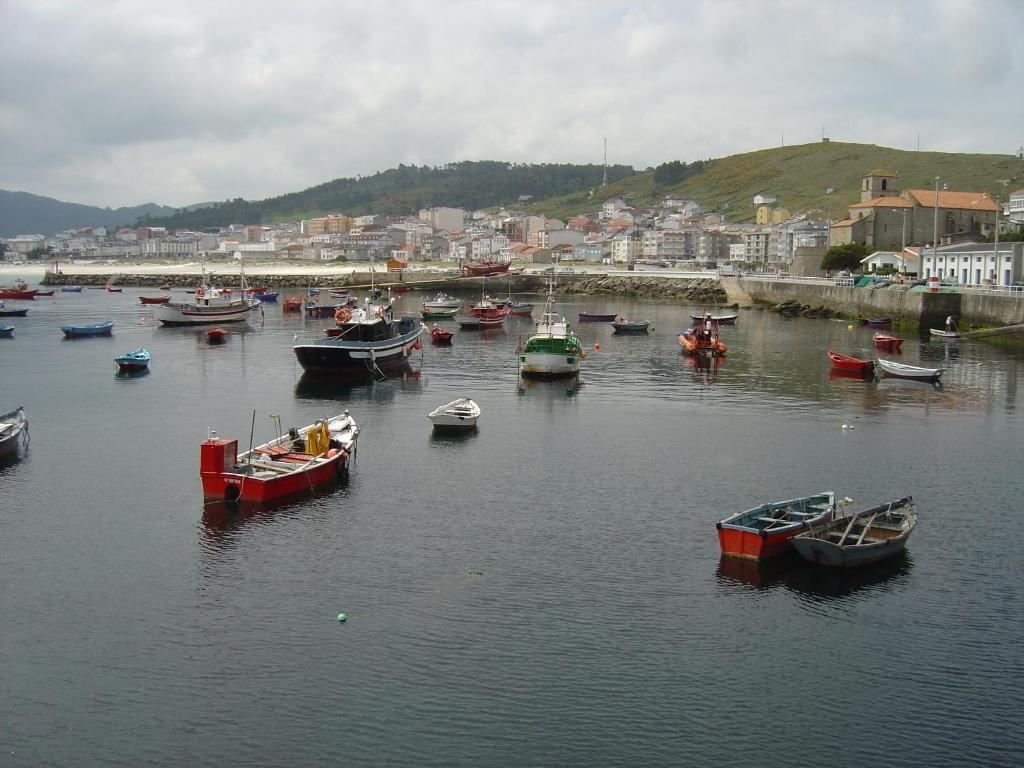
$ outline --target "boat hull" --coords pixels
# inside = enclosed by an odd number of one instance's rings
[[[519,357],[519,368],[521,376],[528,378],[564,378],[578,376],[580,369],[580,355],[576,353],[562,353],[520,352]]]
[[[130,362],[116,361],[117,370],[128,373],[136,373],[148,369],[148,362]]]
[[[615,333],[620,334],[646,334],[649,330],[649,322],[613,322],[612,325]]]
[[[156,319],[163,324],[169,326],[184,326],[246,321],[251,312],[260,308],[261,304],[256,300],[250,300],[239,305],[212,307],[199,307],[188,304],[163,304],[158,306],[156,310]]]
[[[812,526],[825,523],[832,519],[835,511],[834,493],[829,492],[765,505],[739,513],[716,524],[721,553],[726,556],[757,560],[774,558],[791,551],[793,538]]]
[[[867,565],[896,556],[903,552],[917,521],[917,514],[914,510],[912,496],[870,509],[849,517],[839,517],[824,525],[812,529],[794,538],[792,544],[799,555],[809,562],[832,567],[849,568]]]
[[[75,338],[95,336],[111,336],[114,322],[110,322],[89,326],[61,326],[61,330],[67,338]]]
[[[156,305],[165,304],[169,302],[171,298],[170,294],[165,296],[151,297],[140,296],[139,300],[141,304],[150,305]]]
[[[410,332],[383,341],[373,342],[347,342],[337,337],[333,338],[300,341],[293,348],[298,362],[308,374],[329,375],[351,380],[363,380],[372,378],[377,371],[387,373],[404,369],[409,357],[420,342],[420,338],[426,328],[422,324]]]
[[[39,291],[35,290],[0,290],[0,299],[23,300],[34,300]]]
[[[578,313],[578,322],[610,322],[615,321],[616,317],[615,313],[606,314],[590,313]]]
[[[874,369],[874,362],[870,360],[863,360],[846,355],[833,352],[830,349],[827,354],[833,369],[843,371],[849,372],[865,376],[870,375]]]
[[[937,329],[929,329],[930,336],[949,339],[957,339],[961,337],[960,333],[956,331],[948,331]]]

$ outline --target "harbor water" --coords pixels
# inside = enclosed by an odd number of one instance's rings
[[[276,304],[211,347],[200,329],[158,327],[136,288],[117,294],[92,290],[29,302],[12,340],[0,339],[0,411],[25,406],[32,440],[19,459],[0,465],[0,766],[500,765],[1012,766],[1024,760],[1024,736],[1016,721],[1024,702],[1020,657],[1024,548],[1020,547],[1024,353],[973,342],[934,341],[906,333],[900,362],[945,368],[941,386],[897,380],[862,380],[830,375],[826,349],[870,358],[872,330],[843,321],[788,319],[763,311],[741,311],[737,326],[722,328],[728,356],[714,368],[694,367],[675,340],[697,306],[611,297],[559,297],[559,306],[589,350],[579,381],[531,382],[518,378],[515,349],[532,322],[511,317],[503,329],[457,332],[451,347],[424,346],[404,379],[349,386],[303,376],[291,350],[295,336],[320,336],[328,322],[284,314]],[[912,494],[921,517],[904,556],[860,571],[839,573],[788,560],[763,566],[720,558],[714,521],[756,504],[826,490],[853,498],[855,510]],[[211,429],[248,447],[254,411],[256,444],[275,436],[271,413],[298,427],[348,409],[363,429],[349,482],[270,507],[236,509],[201,498],[198,446]],[[426,414],[461,395],[474,398],[483,410],[477,433],[434,437]],[[607,324],[577,324],[583,310],[651,320],[650,335],[615,336]],[[115,376],[113,357],[140,346],[153,353],[148,375]],[[58,326],[116,320],[113,337],[63,340]],[[427,297],[414,292],[398,301],[409,312]]]

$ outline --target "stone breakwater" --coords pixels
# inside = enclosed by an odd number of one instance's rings
[[[638,296],[712,305],[726,305],[727,294],[717,280],[595,275],[558,275],[555,291],[562,294],[613,295]],[[494,295],[505,293],[544,293],[547,289],[546,277],[542,275],[495,276],[487,279],[475,278],[418,276],[379,273],[374,276],[376,286],[398,285],[429,292],[478,292],[482,287]],[[49,286],[78,285],[102,287],[109,284],[121,287],[157,288],[164,286],[175,289],[194,288],[201,282],[199,274],[59,274],[48,272],[41,283]],[[370,273],[354,273],[315,276],[288,274],[247,275],[247,282],[251,287],[260,286],[274,289],[339,288],[364,288],[370,285]],[[240,276],[236,275],[208,275],[211,284],[233,287],[240,286]]]

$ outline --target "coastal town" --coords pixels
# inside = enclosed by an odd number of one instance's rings
[[[605,198],[599,210],[581,213],[564,221],[529,211],[528,195],[516,206],[483,211],[441,206],[420,210],[417,215],[349,215],[343,212],[272,225],[245,223],[199,231],[173,230],[157,226],[126,226],[111,232],[102,227],[85,227],[52,235],[26,234],[2,240],[5,262],[27,260],[124,262],[142,260],[197,261],[238,260],[327,265],[372,262],[398,272],[414,266],[445,269],[478,262],[550,267],[563,271],[649,267],[804,276],[828,276],[821,261],[830,247],[858,243],[867,248],[860,272],[891,273],[925,279],[934,276],[962,286],[1014,286],[1024,280],[1020,244],[989,245],[985,240],[1024,230],[1024,188],[1011,192],[1004,205],[984,192],[942,189],[900,189],[898,172],[876,169],[865,172],[859,200],[846,209],[789,211],[784,201],[767,190],[752,197],[753,221],[731,221],[726,211],[705,210],[701,201],[668,195],[655,205],[638,207],[619,197]]]

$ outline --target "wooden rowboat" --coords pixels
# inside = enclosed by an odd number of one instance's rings
[[[764,504],[733,515],[716,524],[722,555],[758,560],[779,556],[790,550],[793,537],[812,526],[829,521],[835,512],[836,502],[834,492],[828,491],[797,498]]]
[[[831,350],[827,350],[827,355],[833,368],[841,370],[854,372],[864,375],[868,375],[872,373],[874,369],[874,362],[871,360],[864,360],[851,356],[835,352]]]
[[[814,563],[836,567],[852,567],[864,565],[895,556],[902,552],[916,524],[917,518],[912,497],[908,497],[877,506],[852,515],[839,517],[820,525],[813,526],[792,539],[793,546],[804,559]]]
[[[931,336],[936,337],[950,339],[959,339],[962,334],[958,331],[949,331],[931,328],[929,332]]]
[[[114,319],[96,324],[79,326],[69,325],[60,326],[66,338],[73,338],[95,336],[112,335],[112,329],[114,325]]]
[[[440,345],[441,344],[450,344],[454,335],[453,332],[442,328],[435,324],[434,324],[430,331],[432,343]]]
[[[904,340],[901,338],[895,337],[888,334],[880,333],[873,334],[873,342],[875,346],[888,351],[897,351],[900,347]]]
[[[938,382],[944,369],[940,368],[928,368],[908,365],[884,359],[879,357],[875,365],[886,375],[892,377],[931,382]]]
[[[166,295],[162,296],[152,297],[140,296],[139,299],[140,303],[149,305],[164,304],[170,301],[171,297],[170,295]]]

